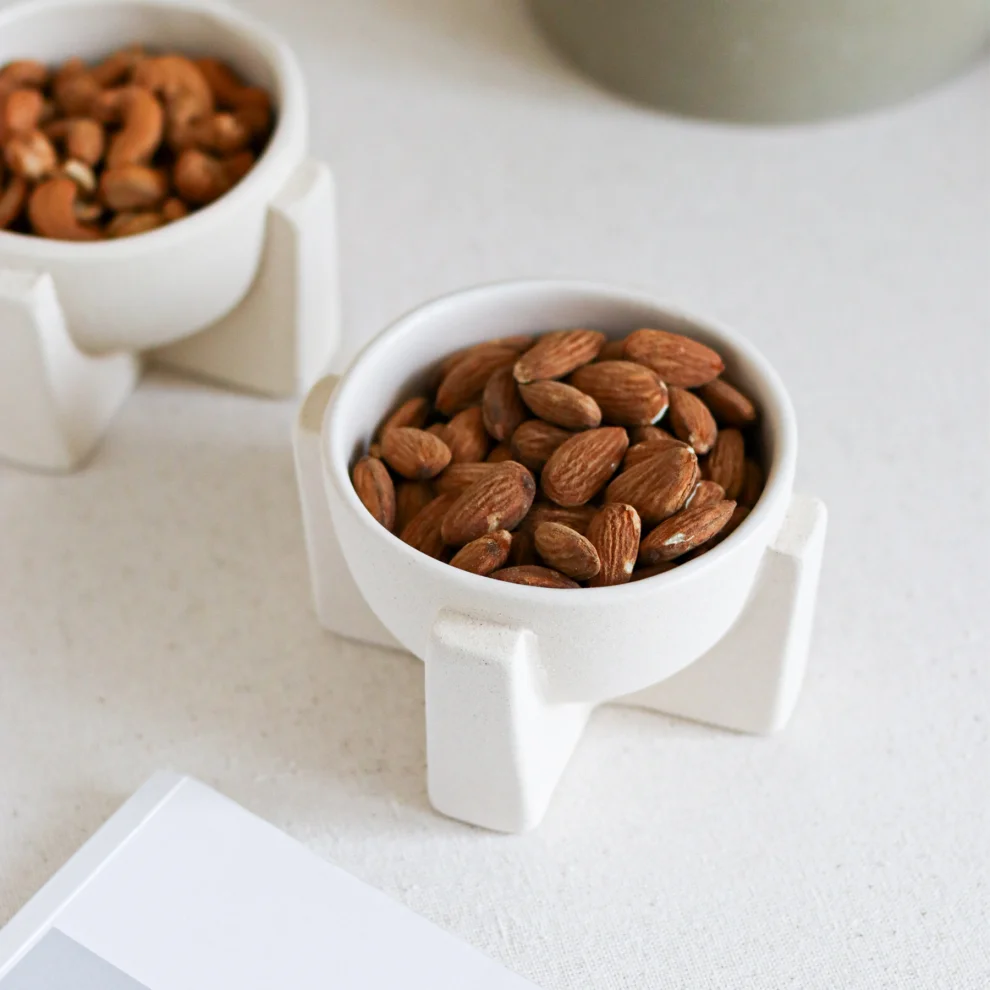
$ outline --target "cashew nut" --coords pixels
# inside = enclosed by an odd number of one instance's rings
[[[123,212],[116,215],[107,226],[105,232],[107,236],[113,238],[129,236],[149,231],[161,226],[167,222],[165,218],[161,213],[151,212]]]
[[[8,136],[33,130],[38,126],[44,109],[44,98],[38,90],[30,88],[20,88],[9,91],[5,96],[0,95],[0,142]]]
[[[28,216],[33,230],[42,236],[61,240],[84,241],[100,239],[100,232],[81,222],[77,210],[77,186],[70,178],[58,177],[47,180],[35,187],[28,201]]]
[[[119,85],[129,76],[140,61],[145,57],[143,50],[139,45],[116,52],[109,56],[101,63],[95,66],[89,73],[101,88],[105,88]]]
[[[84,59],[78,56],[72,56],[64,61],[55,72],[52,79],[52,84],[55,88],[61,83],[74,76],[86,73],[88,71],[86,63]]]
[[[173,183],[178,193],[185,201],[197,205],[204,205],[214,201],[231,187],[223,163],[215,157],[197,149],[192,148],[181,152],[173,168]]]
[[[36,130],[11,138],[4,147],[5,160],[11,171],[30,181],[38,181],[51,173],[58,164],[55,150],[48,138],[40,131]]]
[[[68,159],[61,167],[58,174],[71,178],[77,185],[82,193],[91,196],[96,192],[97,186],[96,177],[91,167],[86,163],[77,159]],[[103,211],[98,207],[99,212]]]
[[[249,151],[243,151],[228,157],[223,160],[224,171],[230,186],[232,186],[241,180],[253,167],[255,163],[255,155]]]
[[[88,116],[94,104],[102,92],[101,88],[88,70],[84,61],[79,58],[70,58],[55,73],[52,83],[52,94],[57,107],[64,116]]]
[[[135,69],[133,79],[136,84],[145,87],[155,94],[161,96],[166,106],[169,127],[181,127],[192,121],[212,114],[214,107],[213,93],[204,75],[190,59],[179,55],[166,55],[143,60]]]
[[[164,125],[164,112],[160,103],[148,89],[136,84],[118,89],[104,92],[96,102],[96,110],[104,119],[122,121],[123,127],[112,137],[107,155],[107,164],[110,168],[149,162],[161,143]]]
[[[270,134],[273,106],[268,92],[245,83],[228,65],[214,58],[192,59],[176,53],[150,57],[138,46],[115,52],[94,66],[70,57],[52,72],[40,62],[26,60],[0,65],[0,227],[60,239],[88,241],[137,234],[178,220],[221,197],[249,172]]]
[[[180,199],[176,197],[171,197],[164,202],[161,209],[162,216],[166,222],[172,222],[184,218],[189,214],[189,210],[186,204]]]
[[[43,63],[33,60],[19,60],[8,63],[0,71],[0,90],[4,90],[24,87],[43,88],[48,81],[49,71]]]
[[[271,112],[272,101],[267,91],[258,86],[249,86],[241,81],[230,66],[216,58],[198,58],[195,63],[206,79],[217,98],[217,104],[224,109],[233,110],[243,110],[247,108],[263,108]]]
[[[74,211],[77,219],[84,224],[93,224],[98,222],[103,216],[103,208],[99,203],[88,201],[77,200],[75,204]]]
[[[103,156],[105,141],[104,129],[98,121],[88,118],[71,118],[54,121],[44,127],[44,131],[51,140],[63,142],[68,155],[91,166],[95,166]]]
[[[208,81],[221,108],[235,111],[235,115],[241,124],[249,129],[254,137],[260,136],[270,127],[272,112],[271,101],[268,93],[259,87],[245,85],[226,64],[214,58],[202,58],[197,60],[196,64]]]
[[[101,176],[99,185],[100,197],[104,204],[112,210],[120,211],[147,210],[161,203],[168,193],[168,179],[161,171],[145,166],[135,164],[106,169]]]
[[[0,173],[0,230],[8,228],[19,216],[27,199],[28,191],[28,182],[18,175],[11,175],[5,187],[3,177]]]
[[[183,124],[176,124],[170,128],[169,141],[173,148],[178,151],[191,147],[197,147],[203,150],[220,154],[230,154],[246,148],[252,140],[252,131],[232,113],[224,112],[215,114]]]
[[[173,168],[172,178],[175,189],[184,200],[195,205],[205,205],[212,202],[231,188],[252,168],[255,160],[252,152],[244,151],[224,159],[219,159],[198,149],[187,149],[180,154]]]

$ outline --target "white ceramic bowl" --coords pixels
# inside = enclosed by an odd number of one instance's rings
[[[213,55],[228,62],[248,80],[273,92],[278,119],[270,143],[253,170],[227,195],[188,218],[142,235],[98,243],[63,242],[0,231],[0,269],[46,271],[52,275],[75,344],[91,353],[140,350],[168,343],[197,332],[230,312],[245,295],[255,275],[261,256],[268,205],[304,156],[307,143],[307,108],[302,74],[290,49],[268,29],[226,5],[175,0],[38,0],[0,10],[0,63],[27,57],[54,64],[76,54],[94,60],[127,45],[142,43],[155,50],[173,50],[192,55]]]
[[[602,701],[645,688],[684,668],[720,640],[741,613],[766,548],[780,529],[792,495],[798,435],[791,402],[776,372],[747,340],[729,329],[682,314],[641,293],[585,282],[517,281],[471,289],[439,299],[408,314],[379,335],[363,350],[338,386],[327,409],[323,427],[324,482],[335,531],[350,570],[363,596],[385,627],[405,648],[424,659],[434,621],[443,607],[536,633],[548,701]],[[584,326],[618,336],[644,326],[688,334],[716,348],[726,361],[728,376],[750,394],[759,406],[768,469],[767,484],[760,501],[736,532],[713,550],[665,574],[623,586],[574,590],[537,589],[499,582],[458,570],[413,550],[378,524],[364,508],[352,487],[348,472],[388,410],[426,383],[441,358],[460,347],[497,336]]]

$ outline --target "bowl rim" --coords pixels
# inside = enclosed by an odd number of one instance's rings
[[[628,602],[648,599],[661,590],[704,578],[706,571],[719,566],[765,526],[793,492],[797,449],[797,425],[793,405],[783,382],[771,364],[747,338],[726,325],[667,304],[645,290],[580,279],[526,278],[485,283],[438,296],[404,313],[367,342],[341,376],[324,413],[319,439],[325,484],[329,482],[357,525],[412,563],[440,580],[462,583],[466,592],[483,590],[493,603],[560,604],[582,602],[601,605],[623,599]],[[652,307],[672,318],[688,321],[725,340],[754,367],[773,402],[779,427],[775,440],[775,455],[760,499],[736,530],[714,549],[665,573],[650,578],[607,587],[570,589],[563,599],[561,589],[540,588],[497,581],[456,568],[417,551],[378,523],[363,506],[350,480],[349,454],[343,437],[344,421],[336,412],[369,385],[366,379],[379,361],[386,361],[394,342],[408,335],[424,332],[436,311],[469,300],[490,297],[494,305],[501,299],[551,293],[596,295],[604,301]]]
[[[72,8],[143,7],[197,14],[211,17],[263,57],[273,75],[280,100],[274,129],[262,153],[250,171],[231,189],[212,203],[181,219],[153,230],[127,237],[91,242],[72,242],[0,229],[0,252],[16,253],[26,260],[96,262],[153,253],[195,237],[209,225],[215,225],[242,208],[263,184],[283,153],[290,148],[300,127],[306,124],[305,86],[301,70],[291,49],[283,39],[259,20],[227,4],[205,0],[26,0],[0,10],[0,29],[36,15]],[[27,52],[21,57],[30,58],[32,53]]]

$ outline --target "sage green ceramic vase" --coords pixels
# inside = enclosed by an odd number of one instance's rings
[[[980,57],[990,36],[990,0],[532,0],[536,18],[552,41],[581,68],[607,86],[640,101],[684,114],[752,122],[787,122],[835,116],[896,102],[935,84]]]

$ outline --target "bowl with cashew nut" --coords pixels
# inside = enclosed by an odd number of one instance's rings
[[[144,350],[194,334],[234,309],[248,291],[261,261],[268,207],[302,161],[307,151],[306,99],[301,73],[290,49],[268,29],[226,5],[175,0],[35,0],[0,10],[0,270],[48,272],[51,276],[74,343],[89,353]]]

